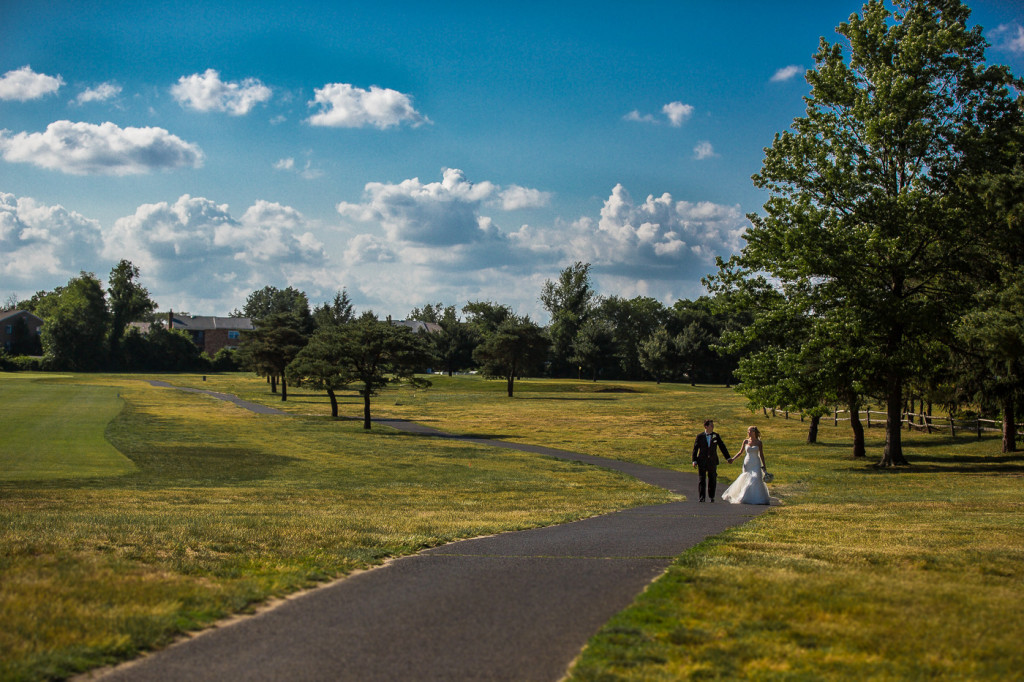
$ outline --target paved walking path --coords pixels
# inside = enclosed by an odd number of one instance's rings
[[[396,560],[285,601],[280,606],[203,633],[164,650],[114,669],[103,680],[411,680],[560,680],[590,637],[613,615],[624,608],[682,552],[706,538],[761,514],[767,507],[684,501],[631,509],[562,525],[456,542]],[[694,498],[696,475],[535,446],[466,438],[482,445],[512,448],[607,467]],[[458,438],[415,423],[381,419],[376,423],[428,436]]]

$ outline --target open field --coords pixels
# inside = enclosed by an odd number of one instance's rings
[[[18,414],[22,424],[17,440],[4,440],[5,458],[24,454],[17,477],[0,476],[0,680],[56,678],[130,656],[271,598],[449,540],[567,521],[634,505],[665,501],[670,495],[614,473],[530,455],[439,440],[418,439],[383,428],[365,434],[358,423],[325,418],[256,415],[208,397],[152,387],[138,377],[93,375],[68,378],[11,379],[0,373],[1,392],[36,405]],[[82,417],[76,432],[92,444],[96,458],[105,458],[113,445],[132,467],[99,466],[90,478],[60,478],[46,465],[32,478],[32,448],[62,436],[51,415],[57,410]],[[83,397],[93,392],[100,407],[113,398],[122,407],[102,420]],[[87,458],[84,444],[73,460]]]
[[[879,458],[885,430],[870,429],[868,462],[852,460],[849,427],[822,425],[817,446],[805,444],[807,423],[752,414],[731,390],[705,386],[529,381],[517,383],[517,399],[504,397],[502,383],[441,376],[430,390],[381,397],[376,413],[420,419],[447,430],[548,444],[671,468],[688,466],[688,451],[704,417],[711,416],[734,454],[749,423],[762,429],[770,469],[777,475],[771,490],[786,503],[752,523],[726,533],[688,552],[632,607],[608,624],[585,651],[571,675],[574,680],[784,679],[1024,679],[1024,652],[1020,646],[1024,616],[1024,455],[1001,455],[998,436],[902,433],[911,467],[895,471],[876,471],[870,463]],[[326,399],[310,395],[286,409],[326,410]],[[728,480],[738,471],[739,462],[719,468]],[[266,388],[258,385],[249,398],[267,400]],[[359,414],[354,400],[342,413]]]
[[[1019,646],[1024,600],[1024,457],[999,455],[999,439],[903,433],[910,469],[879,472],[868,466],[881,447],[882,429],[869,433],[869,462],[852,460],[847,427],[822,426],[819,445],[806,445],[806,423],[751,414],[733,392],[722,387],[546,381],[517,381],[516,399],[504,397],[504,384],[471,377],[435,377],[431,389],[388,391],[374,402],[374,416],[412,418],[445,430],[536,443],[672,468],[687,468],[693,438],[708,415],[734,453],[749,423],[760,426],[782,506],[689,552],[630,609],[619,615],[592,641],[573,671],[573,679],[1024,679],[1024,657]],[[523,454],[413,438],[376,427],[367,435],[356,420],[330,420],[327,397],[293,387],[285,404],[252,375],[164,375],[172,383],[233,393],[289,411],[290,417],[257,416],[201,396],[150,387],[136,377],[90,376],[61,381],[69,386],[116,387],[125,407],[107,428],[107,439],[136,466],[136,471],[97,478],[0,481],[1,621],[13,627],[0,631],[1,676],[16,679],[55,675],[125,656],[272,596],[455,537],[553,522],[661,499],[664,495],[607,473]],[[362,414],[358,396],[344,394],[340,414],[353,419]],[[739,470],[739,462],[719,469],[727,480]],[[12,388],[0,374],[0,391]]]

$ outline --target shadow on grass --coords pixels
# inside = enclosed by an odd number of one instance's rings
[[[250,482],[271,477],[277,469],[299,460],[291,457],[242,448],[199,446],[151,445],[147,447],[124,452],[139,468],[140,472],[134,476],[141,481],[166,483],[171,482],[181,485],[227,485]]]
[[[846,469],[854,473],[868,474],[877,473],[925,473],[948,474],[952,473],[975,474],[1024,474],[1024,455],[995,455],[991,456],[979,455],[923,456],[908,454],[909,466],[889,468],[879,468],[872,465],[878,460],[870,457],[857,463],[860,466],[851,466]]]
[[[538,396],[517,396],[513,399],[520,400],[551,401],[615,401],[619,399],[615,397],[587,397],[582,395],[570,397]]]

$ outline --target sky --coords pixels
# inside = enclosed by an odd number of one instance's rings
[[[301,288],[315,306],[344,288],[357,309],[404,319],[415,306],[493,301],[546,323],[539,296],[544,283],[575,262],[590,263],[593,288],[603,296],[650,296],[667,304],[705,294],[700,279],[741,248],[748,219],[768,198],[750,182],[774,136],[804,112],[805,78],[820,40],[841,41],[835,30],[861,3],[830,0],[779,2],[443,2],[232,2],[0,0],[0,302],[59,287],[84,270],[104,280],[121,259],[130,260],[161,310],[226,316],[264,285]],[[1024,76],[1024,2],[977,0],[968,4],[991,45],[987,58]]]

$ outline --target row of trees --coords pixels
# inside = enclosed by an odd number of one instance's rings
[[[204,358],[186,333],[154,325],[147,335],[128,325],[138,321],[153,321],[156,304],[139,281],[139,269],[128,260],[121,260],[110,272],[106,290],[96,275],[84,272],[55,290],[38,292],[29,299],[15,303],[18,309],[28,310],[44,320],[38,349],[43,355],[42,366],[50,369],[84,371],[105,369],[119,371],[164,371],[202,369],[217,366],[228,369],[233,366],[229,357]]]
[[[930,414],[933,402],[951,409],[966,403],[1003,416],[1004,452],[1016,449],[1016,416],[1024,394],[1024,170],[1024,117],[1020,95],[1022,84],[1004,67],[987,64],[981,27],[967,28],[969,9],[957,0],[871,1],[837,29],[847,46],[822,41],[807,79],[811,87],[805,114],[775,139],[754,182],[770,194],[762,213],[751,215],[746,247],[705,282],[720,299],[754,315],[747,334],[725,333],[722,347],[738,356],[741,387],[753,406],[781,406],[818,415],[838,404],[849,406],[855,437],[854,455],[864,456],[864,434],[856,412],[867,399],[885,404],[887,417],[883,467],[906,464],[901,441],[901,415],[916,402]]]
[[[330,302],[310,310],[306,294],[297,290],[266,287],[251,294],[242,309],[232,314],[252,318],[255,330],[246,337],[239,352],[241,362],[267,378],[271,390],[287,400],[289,384],[300,383],[328,393],[334,417],[338,411],[336,391],[355,383],[364,400],[364,426],[370,427],[370,398],[391,381],[414,380],[415,373],[432,367],[451,374],[472,369],[505,380],[508,396],[514,396],[515,379],[523,375],[578,376],[585,371],[595,382],[599,376],[655,379],[731,377],[730,358],[714,353],[713,346],[723,329],[736,325],[741,316],[713,312],[714,304],[705,298],[696,302],[681,301],[670,309],[651,298],[602,298],[595,293],[589,275],[589,264],[575,263],[546,285],[541,299],[552,315],[553,322],[546,329],[503,304],[486,301],[468,302],[459,312],[454,305],[430,304],[411,310],[408,319],[431,324],[429,333],[413,333],[409,327],[378,319],[371,311],[357,317],[344,289]]]

